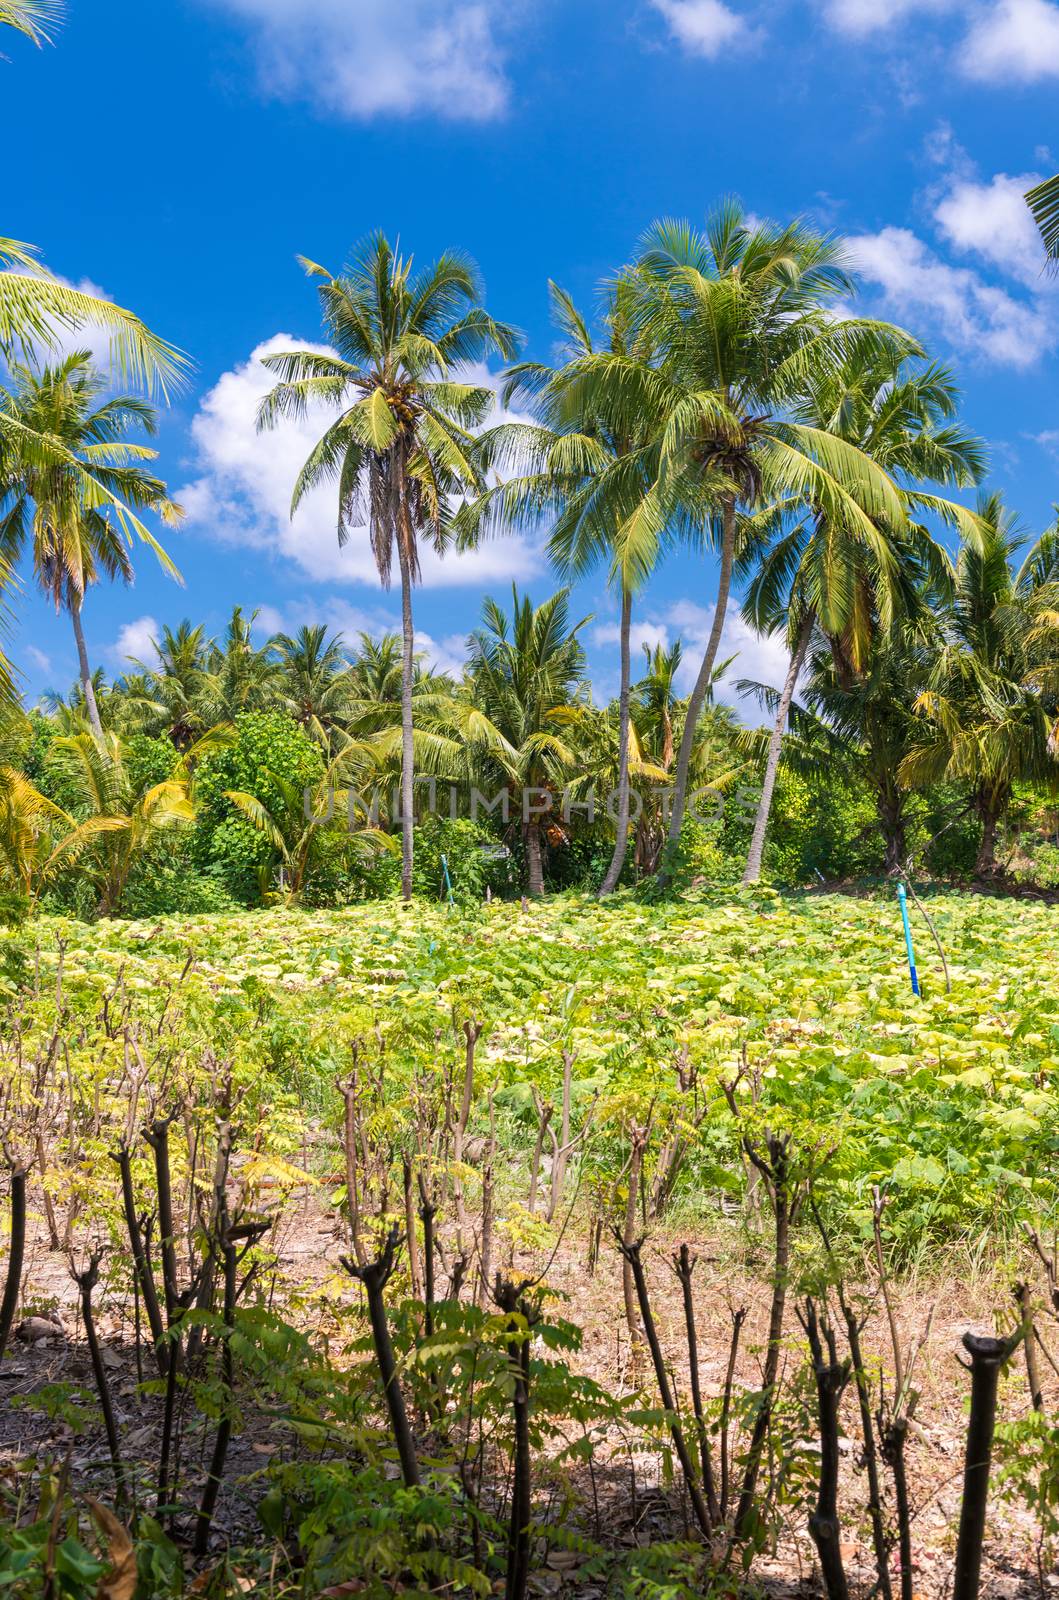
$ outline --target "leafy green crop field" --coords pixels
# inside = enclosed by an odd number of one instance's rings
[[[746,1058],[763,1114],[808,1143],[826,1142],[826,1185],[847,1226],[867,1230],[872,1186],[888,1186],[893,1246],[912,1252],[931,1240],[1010,1234],[1021,1216],[1039,1218],[1052,1207],[1059,1120],[1059,915],[1046,904],[954,894],[932,896],[928,906],[948,958],[951,993],[925,923],[915,926],[923,997],[910,992],[898,907],[893,899],[760,893],[752,897],[716,894],[659,908],[564,898],[530,908],[496,903],[470,915],[441,908],[376,904],[329,914],[271,912],[88,926],[41,922],[38,985],[45,1010],[53,1004],[43,973],[55,968],[62,939],[65,997],[87,1020],[105,993],[119,983],[146,1020],[162,1005],[180,1014],[183,1051],[209,1046],[289,1112],[288,1136],[300,1112],[323,1115],[358,1037],[384,1038],[394,1064],[390,1114],[411,1114],[401,1073],[437,1053],[439,1037],[471,1014],[482,1024],[475,1110],[493,1093],[515,1147],[532,1144],[533,1092],[556,1094],[564,1049],[574,1054],[574,1103],[593,1106],[599,1160],[632,1116],[648,1117],[660,1132],[687,1102],[672,1065],[682,1051],[715,1093],[675,1197],[698,1208],[705,1192],[723,1186],[732,1129],[721,1089]]]
[[[1059,919],[1044,903],[943,893],[928,899],[950,977],[917,911],[921,998],[911,992],[895,898],[705,892],[661,906],[572,898],[462,910],[377,903],[329,914],[281,911],[88,925],[45,919],[3,937],[7,1024],[0,1038],[0,1119],[9,1178],[3,1376],[15,1403],[0,1412],[0,1447],[19,1467],[0,1495],[0,1540],[17,1548],[25,1595],[49,1594],[55,1512],[24,1513],[53,1492],[65,1518],[69,1600],[91,1600],[102,1574],[136,1560],[139,1595],[366,1593],[495,1593],[516,1560],[577,1596],[731,1596],[730,1560],[799,1570],[814,1493],[835,1495],[856,1561],[885,1571],[897,1538],[912,1538],[924,1596],[946,1592],[963,1419],[952,1405],[952,1361],[967,1325],[1021,1335],[1050,1302],[1025,1236],[1053,1234],[1059,1130]],[[1059,1471],[1059,1444],[1012,1361],[1002,1392],[996,1496],[1010,1502],[986,1559],[1029,1563],[1024,1506],[1040,1507]],[[912,1527],[895,1468],[873,1529],[866,1461],[891,1468],[907,1434],[913,1502],[933,1517]],[[837,1462],[839,1428],[862,1441],[829,1488],[807,1439],[828,1437]],[[857,1349],[857,1402],[846,1365],[823,1362],[820,1329]],[[840,1414],[812,1399],[829,1372],[845,1396]],[[130,1536],[98,1512],[101,1495],[129,1517]],[[913,1387],[906,1378],[919,1337],[932,1339]],[[1059,1540],[1049,1512],[1033,1524],[1042,1539]],[[655,1530],[643,1541],[645,1484]],[[1022,1277],[1021,1322],[1009,1290]]]

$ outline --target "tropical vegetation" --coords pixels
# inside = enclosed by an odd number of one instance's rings
[[[0,599],[13,610],[30,583],[71,620],[79,673],[29,704],[14,663],[0,656],[0,1583],[17,1600],[571,1595],[583,1600],[726,1600],[780,1590],[884,1600],[1049,1593],[1059,1558],[1059,1367],[1055,1345],[1059,1121],[1059,524],[1028,529],[988,482],[988,450],[963,423],[957,378],[905,330],[861,314],[843,243],[800,220],[771,223],[725,200],[699,225],[659,222],[603,285],[595,311],[550,285],[557,344],[539,361],[490,309],[475,265],[453,250],[425,266],[377,232],[335,274],[310,262],[326,344],[271,353],[259,428],[299,423],[317,438],[290,488],[292,517],[310,492],[331,502],[337,545],[363,539],[381,584],[400,579],[401,630],[348,636],[311,618],[277,630],[237,603],[223,625],[175,616],[111,676],[89,654],[82,615],[104,578],[130,584],[141,545],[177,580],[168,545],[179,516],[149,439],[189,363],[132,314],[50,277],[31,247],[0,239]],[[464,653],[443,669],[418,647],[413,606],[424,568],[515,530],[548,552],[552,591],[485,594]],[[590,673],[580,583],[599,577],[617,657],[609,680]],[[0,26],[43,46],[61,18],[49,0],[0,0]],[[663,560],[683,573],[689,637],[660,628],[650,597]],[[781,651],[771,683],[722,655],[732,621]],[[1050,253],[1057,252],[1055,180],[1029,196]],[[112,336],[109,362],[88,353],[97,326]]]

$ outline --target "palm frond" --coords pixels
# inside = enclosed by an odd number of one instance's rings
[[[1032,188],[1025,197],[1040,231],[1046,252],[1053,261],[1059,260],[1059,173]]]

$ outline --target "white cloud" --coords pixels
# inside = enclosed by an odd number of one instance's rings
[[[899,317],[940,332],[955,348],[999,364],[1026,369],[1055,344],[1055,320],[1036,304],[1016,298],[1005,289],[989,284],[974,270],[947,264],[910,230],[889,225],[877,233],[851,238],[848,243],[855,265],[864,278],[880,287],[891,311]]]
[[[232,544],[252,546],[291,562],[312,580],[379,585],[366,529],[352,531],[344,549],[336,541],[337,486],[326,483],[307,495],[292,521],[289,513],[293,484],[312,448],[335,413],[333,409],[315,406],[304,419],[282,422],[273,432],[257,433],[255,420],[259,402],[276,381],[262,364],[262,357],[277,350],[304,348],[321,351],[325,348],[279,333],[256,348],[246,362],[224,374],[202,400],[191,427],[199,475],[177,494],[187,513],[187,527]],[[476,551],[439,557],[427,544],[421,553],[423,587],[477,585],[496,580],[523,580],[539,570],[541,557],[534,543],[526,535],[489,539]],[[467,369],[471,382],[493,383],[485,368]]]
[[[963,73],[973,80],[1009,85],[1013,82],[1028,83],[1059,76],[1059,7],[1047,0],[998,0],[973,24],[961,47],[957,61]]]
[[[355,605],[336,595],[318,598],[303,597],[280,606],[264,603],[254,608],[253,633],[262,640],[279,633],[295,634],[301,627],[322,625],[335,634],[351,649],[356,645],[358,635],[363,632],[376,637],[400,631],[400,616],[395,612],[379,607],[368,609]]]
[[[657,647],[667,648],[669,643],[669,635],[667,627],[663,624],[649,621],[633,622],[631,629],[631,651],[634,658],[646,647],[653,650]],[[620,644],[620,626],[616,623],[604,623],[593,628],[591,636],[593,644],[598,647]]]
[[[37,647],[29,644],[26,648],[26,655],[40,673],[49,674],[52,670],[51,658]]]
[[[1034,173],[1011,176],[1001,172],[986,184],[967,179],[956,182],[935,207],[935,218],[941,233],[956,249],[976,254],[993,266],[1032,286],[1043,286],[1042,272],[1045,258],[1039,234],[1025,200],[1025,194],[1040,178]]]
[[[155,641],[160,631],[157,621],[151,615],[145,615],[122,626],[115,642],[107,648],[106,655],[122,672],[134,670],[133,662],[139,661],[150,667],[157,659]]]
[[[278,608],[269,604],[263,604],[254,608],[251,629],[252,633],[263,638],[267,638],[280,633],[296,632],[301,625],[309,625],[320,620],[314,616],[308,616],[292,621]]]
[[[450,675],[457,679],[461,676],[467,656],[467,637],[461,634],[450,634],[439,640],[434,639],[430,634],[417,630],[415,636],[415,650],[424,657],[428,665],[436,672]]]
[[[958,140],[950,122],[941,119],[926,135],[923,145],[924,156],[932,164],[944,170],[950,183],[954,183],[958,179],[977,177],[977,167],[967,151]]]
[[[859,37],[887,29],[908,18],[917,19],[929,14],[943,13],[954,8],[959,0],[824,0],[823,11],[825,20],[840,32]]]
[[[1032,441],[1038,445],[1054,460],[1059,461],[1059,430],[1045,430],[1036,434],[1029,435]]]
[[[733,11],[720,0],[651,0],[651,4],[664,18],[674,39],[690,54],[714,59],[724,50],[738,43],[748,44],[756,40],[758,33],[748,25],[746,18]]]
[[[456,120],[483,121],[501,114],[507,105],[508,89],[497,23],[512,7],[501,8],[498,0],[455,0],[361,0],[205,0],[250,24],[261,84],[266,93],[282,99],[307,99],[329,114],[357,118],[386,114],[432,113]]]

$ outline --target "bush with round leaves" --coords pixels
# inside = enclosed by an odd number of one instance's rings
[[[192,835],[191,860],[200,871],[217,880],[234,901],[246,905],[261,903],[264,879],[274,852],[266,836],[241,815],[225,794],[232,789],[250,794],[270,811],[281,809],[284,802],[275,774],[299,789],[315,787],[324,773],[324,758],[319,748],[302,728],[282,714],[251,712],[237,717],[233,742],[207,755],[197,769],[195,780],[196,819]]]

